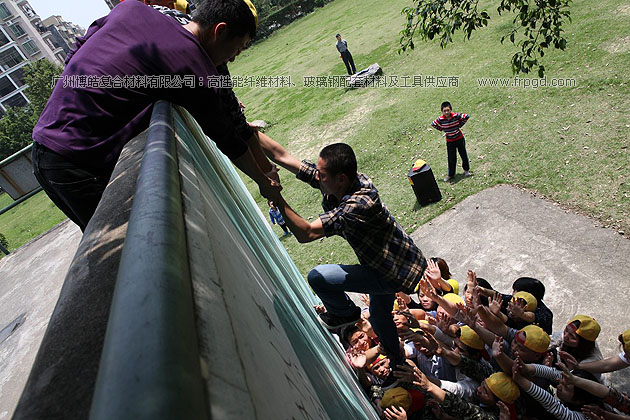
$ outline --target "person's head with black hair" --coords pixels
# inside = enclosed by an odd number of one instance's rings
[[[480,277],[476,277],[477,283],[478,286],[489,290],[494,290],[493,288],[490,284],[486,279]],[[480,296],[480,302],[482,305],[488,307],[489,303],[488,297],[482,294]],[[466,296],[468,296],[467,283],[464,287],[464,291]]]
[[[216,66],[221,65],[233,60],[242,50],[248,42],[255,37],[258,17],[257,12],[250,0],[206,0],[195,9],[191,23],[185,26],[196,36]]]
[[[348,145],[344,143],[335,143],[327,146],[321,150],[317,164],[317,179],[320,184],[320,188],[323,193],[328,195],[332,195],[339,199],[343,197],[357,177],[357,163],[355,154],[352,148]]]
[[[342,329],[340,336],[342,342],[345,346],[347,343],[348,348],[356,348],[362,351],[365,351],[374,346],[374,343],[372,339],[369,335],[356,325],[351,325]]]
[[[537,279],[529,277],[521,277],[514,281],[512,288],[514,292],[524,291],[529,293],[533,295],[537,300],[539,302],[543,300],[545,293],[545,288],[544,284]]]

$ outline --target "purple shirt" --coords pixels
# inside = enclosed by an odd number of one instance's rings
[[[185,107],[199,123],[203,130],[217,145],[222,152],[232,159],[241,156],[247,149],[247,143],[236,134],[222,108],[217,89],[208,87],[208,76],[218,76],[216,68],[196,37],[171,18],[138,1],[127,1],[118,5],[106,16],[94,22],[83,37],[77,41],[77,50],[70,54],[65,68],[33,132],[34,141],[64,156],[78,165],[86,165],[93,168],[113,168],[125,144],[148,127],[153,103],[158,100],[163,99]],[[139,86],[107,87],[100,85],[64,87],[64,81],[80,75],[107,76],[100,84],[117,76],[173,75],[190,78],[194,75],[197,86],[176,88]]]

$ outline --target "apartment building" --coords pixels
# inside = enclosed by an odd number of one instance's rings
[[[56,64],[63,64],[65,53],[63,48],[54,45],[51,34],[43,25],[41,19],[26,0],[0,0],[0,115],[3,115],[8,106],[23,106],[27,104],[28,100],[24,92],[27,87],[24,82],[23,68],[26,64],[45,58]]]
[[[52,41],[55,47],[61,47],[67,55],[76,43],[77,37],[84,35],[85,31],[83,28],[70,22],[66,21],[60,16],[55,15],[47,18],[42,21],[42,25],[52,34]]]

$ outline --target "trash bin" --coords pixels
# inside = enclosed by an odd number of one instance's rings
[[[440,201],[442,197],[437,182],[429,165],[421,159],[418,159],[410,170],[408,176],[409,181],[420,205],[426,205],[431,203]]]

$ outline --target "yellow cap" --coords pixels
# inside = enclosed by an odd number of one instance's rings
[[[255,24],[257,27],[258,23],[258,14],[256,9],[252,2],[249,0],[244,0],[244,1],[250,9],[255,20]]]
[[[621,340],[623,343],[623,348],[626,354],[626,355],[630,357],[630,329],[627,330],[621,334]]]
[[[531,294],[527,292],[523,291],[519,291],[513,295],[513,300],[520,299],[524,299],[526,303],[525,310],[526,311],[530,312],[534,312],[536,310],[537,306],[537,299]]]
[[[386,356],[381,354],[379,354],[377,358],[366,367],[369,369],[373,367],[378,363],[383,360],[386,359]]]
[[[578,320],[580,324],[576,331],[579,336],[587,340],[591,341],[595,341],[600,333],[601,329],[600,325],[592,317],[585,315],[576,315],[573,319],[568,322],[567,325],[572,323]]]
[[[525,347],[533,351],[538,353],[542,353],[546,352],[549,346],[550,342],[550,338],[548,334],[538,326],[534,325],[529,325],[518,331],[520,332],[524,332],[526,337],[524,343],[522,343]]]
[[[506,374],[502,372],[497,372],[485,379],[486,384],[493,394],[502,401],[509,404],[513,403],[520,397],[520,391],[518,385]]]
[[[411,407],[412,403],[412,398],[408,391],[401,387],[397,387],[388,390],[385,392],[381,400],[380,405],[382,409],[385,409],[393,406],[398,407],[402,407],[405,411],[409,411]]]
[[[175,0],[174,4],[174,8],[179,11],[183,13],[185,13],[187,12],[188,2],[185,0]]]
[[[474,349],[480,350],[484,348],[484,343],[477,333],[468,326],[461,326],[460,329],[460,339],[463,344]]]
[[[394,301],[393,307],[393,311],[398,311],[399,309],[398,301],[396,298]]]
[[[452,289],[454,294],[459,295],[459,284],[456,280],[451,278],[451,279],[446,280],[447,283],[451,285]]]
[[[458,295],[454,293],[448,293],[443,296],[443,299],[456,305],[459,304],[464,304],[464,302],[462,298]]]

